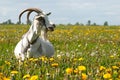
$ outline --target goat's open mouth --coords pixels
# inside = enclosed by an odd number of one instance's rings
[[[54,27],[48,27],[48,31],[54,31]]]
[[[47,28],[49,32],[50,31],[54,31],[54,29],[56,26],[54,23],[52,26]]]

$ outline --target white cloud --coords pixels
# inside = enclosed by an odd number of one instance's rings
[[[94,22],[98,23],[102,23],[102,21],[106,20],[111,21],[111,24],[120,24],[119,22],[120,20],[119,16],[120,12],[120,0],[29,0],[31,1],[25,0],[11,0],[13,1],[6,0],[2,0],[0,4],[0,11],[1,9],[0,16],[0,22],[4,21],[10,18],[11,19],[14,21],[17,21],[18,17],[18,14],[24,9],[30,7],[36,7],[40,8],[44,11],[47,12],[51,11],[53,13],[50,17],[54,22],[59,23],[65,23],[69,22],[73,23],[78,22],[87,22],[87,19],[92,20]],[[111,18],[112,16],[112,20]]]

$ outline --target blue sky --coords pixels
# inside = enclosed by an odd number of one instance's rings
[[[77,22],[86,24],[88,20],[91,20],[91,23],[103,24],[106,21],[108,21],[109,24],[114,25],[120,25],[120,0],[2,0],[0,3],[0,22],[7,21],[5,20],[11,19],[13,23],[18,21],[18,16],[21,11],[27,8],[34,7],[42,9],[43,11],[47,13],[48,12],[52,12],[52,13],[49,17],[49,19],[55,23],[60,24],[62,24],[73,23],[73,24]],[[22,20],[22,22],[25,22],[26,20],[26,15],[23,15]],[[33,18],[34,17],[31,17],[31,21]],[[34,16],[34,14],[31,15]]]

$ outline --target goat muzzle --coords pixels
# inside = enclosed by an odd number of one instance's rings
[[[48,31],[54,31],[54,28],[57,26],[54,24],[53,23],[52,27],[48,27]]]
[[[48,27],[48,31],[54,31],[54,28],[52,27]]]

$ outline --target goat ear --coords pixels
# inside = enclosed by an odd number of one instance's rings
[[[52,13],[50,12],[46,14],[48,16]]]

